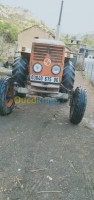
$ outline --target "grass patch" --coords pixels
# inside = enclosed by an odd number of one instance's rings
[[[83,70],[82,75],[83,79],[89,79],[89,78],[86,72],[84,71]]]

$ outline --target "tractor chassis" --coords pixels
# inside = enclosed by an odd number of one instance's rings
[[[49,92],[50,91],[38,90],[36,91],[32,89],[33,88],[29,86],[24,88],[22,87],[20,87],[16,85],[14,85],[14,93],[24,94],[29,95],[33,95],[45,97],[56,98],[64,100],[68,100],[70,95],[69,93],[64,93],[56,92],[56,93],[51,91]]]

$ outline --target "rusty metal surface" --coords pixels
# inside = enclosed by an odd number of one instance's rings
[[[32,92],[38,93],[42,94],[40,93],[45,94],[56,94],[60,93],[56,90],[47,90],[35,89],[31,89]]]
[[[33,86],[43,88],[54,88],[59,89],[60,85],[50,84],[44,85],[46,84],[41,83],[31,82],[31,86]]]
[[[35,87],[29,88],[31,87],[26,88],[18,87],[14,87],[14,90],[18,92],[18,93],[29,94],[39,93],[42,94],[58,94],[59,92],[59,90],[57,89],[51,89],[47,90],[40,88]]]
[[[33,70],[33,68],[34,64],[38,62],[39,63],[42,65],[43,69],[40,73],[37,73],[37,75],[44,76],[53,77],[52,68],[55,65],[59,65],[61,69],[60,73],[54,76],[59,77],[59,82],[61,83],[63,71],[64,65],[65,48],[63,45],[61,46],[56,45],[55,47],[52,43],[52,46],[51,43],[42,43],[44,44],[37,42],[40,41],[42,40],[37,40],[36,44],[35,42],[33,45],[31,56],[30,63],[30,68],[29,75],[36,75],[36,74]],[[46,60],[50,61],[46,64]],[[56,42],[57,44],[59,43],[57,42]],[[45,41],[44,39],[43,41]]]
[[[58,63],[62,63],[62,57],[64,50],[64,48],[56,46],[49,45],[51,46],[46,45],[44,46],[40,44],[35,44],[34,47],[34,55],[33,60],[38,62],[39,61],[44,61],[45,58],[48,53],[50,56],[51,62]]]
[[[53,40],[39,39],[35,39],[33,43],[37,43],[38,45],[38,43],[42,44],[53,45],[61,46],[65,46],[64,42]]]

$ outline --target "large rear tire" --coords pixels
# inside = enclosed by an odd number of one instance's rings
[[[27,81],[28,69],[28,60],[26,58],[22,57],[16,57],[14,61],[13,68],[13,69],[12,73],[14,82],[16,82],[20,85],[18,86],[25,87],[26,81]]]
[[[61,81],[62,87],[61,92],[63,92],[67,93],[73,89],[74,85],[75,73],[75,69],[72,63],[72,62],[69,61],[65,63],[64,66],[63,74],[62,79],[62,83]]]
[[[70,107],[70,119],[71,123],[75,124],[79,124],[81,121],[84,115],[86,107],[87,101],[87,94],[85,89],[81,87],[77,87],[73,95]]]
[[[2,79],[1,77],[0,84],[0,114],[3,115],[7,115],[11,113],[14,108],[15,102],[14,104],[13,89],[13,82],[11,78],[7,77],[3,77]]]

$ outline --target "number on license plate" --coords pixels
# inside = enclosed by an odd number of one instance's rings
[[[55,83],[59,83],[59,77],[55,77],[43,76],[35,75],[31,75],[30,78],[30,80],[34,81],[43,82]]]

